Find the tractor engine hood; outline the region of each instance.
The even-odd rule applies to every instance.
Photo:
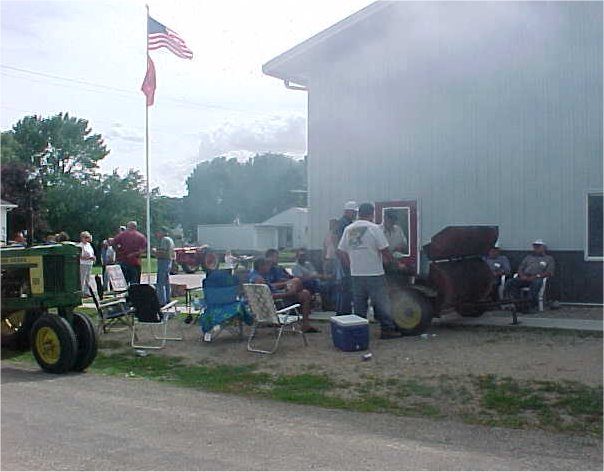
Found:
[[[443,229],[432,237],[430,243],[423,246],[424,252],[431,261],[437,261],[462,258],[485,256],[498,239],[498,226],[475,225],[477,226],[448,226]]]

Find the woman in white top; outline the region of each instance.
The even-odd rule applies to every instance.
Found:
[[[91,234],[87,231],[80,232],[80,242],[77,246],[81,247],[80,264],[80,275],[82,295],[85,296],[90,296],[90,293],[88,285],[92,267],[96,258],[95,257],[94,249],[91,244],[92,238]]]

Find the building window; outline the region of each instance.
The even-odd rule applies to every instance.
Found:
[[[604,242],[603,237],[603,194],[601,193],[589,193],[587,196],[587,230],[586,253],[586,260],[603,260],[603,246]]]

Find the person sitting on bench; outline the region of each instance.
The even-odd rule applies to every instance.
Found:
[[[543,240],[539,239],[533,242],[533,253],[525,257],[522,261],[518,269],[518,277],[511,279],[506,283],[505,288],[506,295],[514,299],[519,299],[522,287],[530,287],[530,298],[533,305],[532,312],[538,304],[538,295],[543,283],[543,279],[553,276],[555,268],[555,262],[552,256],[546,255],[546,246]]]

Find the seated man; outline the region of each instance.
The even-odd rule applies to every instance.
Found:
[[[293,278],[284,268],[278,265],[279,259],[279,251],[275,249],[268,249],[265,254],[265,259],[269,262],[270,266],[268,277],[268,282],[271,283],[282,282]]]
[[[302,248],[296,251],[296,263],[292,268],[292,272],[293,276],[301,280],[305,289],[312,293],[320,293],[322,302],[331,301],[332,297],[332,291],[333,285],[330,281],[333,277],[320,274],[311,262],[307,258],[306,249]]]
[[[302,330],[306,333],[316,333],[321,331],[310,324],[309,319],[311,303],[311,295],[307,290],[303,289],[299,279],[293,279],[285,281],[271,283],[268,279],[270,275],[271,264],[266,258],[260,258],[254,261],[253,268],[249,276],[249,283],[258,284],[265,284],[269,286],[274,300],[283,300],[293,304],[300,303],[303,320]]]
[[[543,278],[554,276],[555,262],[552,256],[546,255],[546,246],[543,240],[539,239],[533,243],[533,253],[525,257],[518,268],[518,277],[509,280],[506,284],[505,289],[507,296],[516,299],[520,298],[520,292],[522,287],[529,287],[531,300],[533,304],[533,309],[538,303],[538,294],[543,283]]]
[[[495,278],[495,284],[493,290],[493,298],[496,299],[498,288],[501,283],[501,276],[509,276],[511,273],[511,268],[509,260],[505,255],[501,255],[499,246],[496,242],[489,250],[488,255],[484,259],[491,270]]]

